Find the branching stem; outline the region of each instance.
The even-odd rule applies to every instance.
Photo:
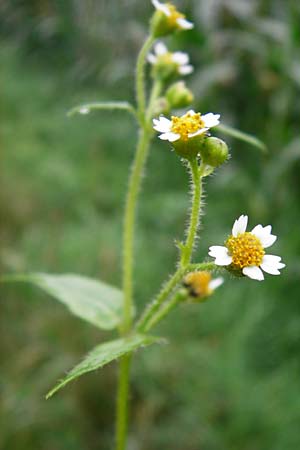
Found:
[[[141,332],[148,330],[154,316],[159,313],[161,306],[173,291],[181,280],[183,276],[189,269],[191,257],[199,224],[199,220],[201,205],[201,198],[202,188],[201,184],[202,174],[202,168],[198,166],[197,160],[195,157],[190,163],[192,178],[192,206],[186,241],[181,250],[181,257],[178,269],[163,287],[160,292],[146,308],[136,326],[137,330]],[[165,317],[166,313],[162,315]]]

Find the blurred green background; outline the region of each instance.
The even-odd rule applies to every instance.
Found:
[[[148,348],[136,356],[133,371],[132,411],[129,450],[285,450],[300,448],[300,361],[299,356],[300,322],[299,286],[300,276],[300,209],[299,196],[300,144],[299,123],[300,101],[300,3],[296,0],[190,0],[176,3],[196,23],[193,31],[178,35],[168,41],[172,49],[188,50],[196,69],[188,81],[198,99],[195,107],[203,111],[220,112],[225,123],[255,134],[266,142],[270,152],[266,158],[257,150],[237,141],[230,142],[232,159],[206,182],[206,207],[196,259],[206,258],[208,246],[222,242],[234,219],[244,212],[250,215],[250,225],[272,223],[274,232],[280,237],[271,252],[281,255],[287,266],[280,277],[267,276],[264,283],[229,278],[211,301],[201,306],[185,306],[176,311],[156,332],[171,338],[168,346]],[[66,118],[66,111],[80,102],[100,100],[132,100],[135,58],[145,36],[152,7],[150,1],[117,0],[2,0],[0,4],[0,219],[0,272],[40,271],[84,273],[120,286],[121,226],[128,172],[136,138],[135,123],[123,113],[94,113],[84,117]],[[117,366],[113,365],[76,381],[48,402],[43,396],[59,377],[81,358],[84,353],[100,341],[113,336],[101,334],[67,313],[64,308],[35,289],[17,285],[1,286],[0,319],[1,325],[0,450],[109,450],[113,443],[114,402]],[[162,142],[154,141],[140,203],[136,249],[136,297],[140,309],[173,269],[176,255],[173,239],[183,235],[188,203],[187,176],[177,157]]]

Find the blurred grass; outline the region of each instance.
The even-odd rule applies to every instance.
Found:
[[[249,212],[251,224],[271,222],[279,238],[273,252],[282,255],[287,267],[280,278],[269,276],[264,283],[229,279],[210,302],[201,306],[183,306],[157,332],[171,337],[169,346],[138,353],[133,373],[133,417],[130,447],[143,449],[204,450],[281,450],[300,447],[299,357],[300,320],[299,291],[300,268],[299,141],[299,7],[296,2],[224,2],[185,2],[197,24],[196,30],[175,38],[174,48],[191,49],[192,59],[198,69],[190,82],[199,97],[198,107],[203,111],[220,111],[225,122],[255,134],[266,142],[270,155],[264,158],[257,150],[235,141],[231,142],[232,160],[206,183],[206,207],[197,259],[205,258],[209,244],[221,242],[236,216]],[[85,16],[78,2],[69,2],[65,10],[58,9],[60,2],[44,3],[29,2],[21,6],[6,1],[1,5],[6,19],[1,21],[0,126],[1,159],[0,222],[0,271],[42,270],[52,272],[81,272],[120,286],[121,225],[127,176],[135,140],[135,124],[123,113],[97,113],[84,117],[68,119],[65,111],[83,101],[113,99],[132,100],[132,63],[143,36],[150,7],[132,0],[121,5],[111,2],[89,2]],[[82,354],[105,337],[73,318],[46,296],[25,286],[3,287],[0,305],[1,340],[0,345],[1,360],[0,448],[4,450],[55,449],[107,449],[112,447],[114,411],[115,366],[87,376],[46,403],[43,396],[60,376],[81,358]],[[156,291],[164,278],[172,271],[176,254],[174,239],[182,237],[188,204],[187,177],[176,156],[160,143],[154,142],[141,199],[136,249],[139,259],[136,269],[137,302],[140,306]]]

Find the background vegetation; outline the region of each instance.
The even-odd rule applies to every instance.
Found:
[[[197,258],[205,258],[208,246],[222,241],[234,218],[243,213],[249,213],[251,225],[272,223],[279,238],[273,253],[282,255],[287,266],[281,277],[268,277],[264,283],[229,279],[211,301],[200,307],[188,305],[178,310],[157,332],[170,337],[169,345],[162,348],[153,347],[137,355],[133,372],[132,417],[130,449],[157,450],[283,450],[300,448],[299,346],[300,332],[299,282],[300,278],[300,214],[299,193],[300,146],[299,123],[300,99],[300,7],[298,1],[262,0],[190,0],[178,4],[196,23],[195,31],[178,35],[169,45],[190,51],[196,71],[189,81],[198,98],[196,107],[203,111],[221,112],[224,122],[255,134],[266,142],[270,153],[264,157],[255,149],[234,140],[231,144],[232,160],[206,183],[207,206]],[[133,66],[137,52],[144,38],[151,8],[150,1],[58,0],[3,0],[0,5],[0,101],[1,188],[0,193],[0,272],[17,271],[81,272],[120,286],[121,221],[128,170],[136,138],[134,123],[121,113],[94,114],[67,120],[65,111],[84,100],[133,99]],[[1,361],[0,448],[4,450],[83,450],[106,450],[112,446],[116,371],[114,365],[72,384],[51,400],[45,402],[44,395],[54,382],[104,336],[67,314],[63,308],[39,292],[26,286],[2,286],[0,306],[1,339],[0,344]],[[188,203],[187,177],[176,156],[158,141],[153,145],[139,211],[136,276],[137,301],[141,307],[173,268],[176,252],[172,239],[182,236]]]

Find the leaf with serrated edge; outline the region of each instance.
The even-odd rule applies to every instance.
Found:
[[[41,273],[33,273],[26,275],[15,275],[3,277],[2,281],[18,281],[27,282],[37,286],[65,305],[76,316],[102,329],[110,330],[117,327],[122,322],[123,302],[123,296],[122,291],[103,282],[86,277],[72,274],[56,275]]]
[[[162,342],[162,338],[138,334],[135,334],[128,337],[115,340],[104,343],[97,346],[84,358],[82,362],[75,366],[64,379],[59,382],[46,396],[47,399],[68,383],[86,373],[96,370],[117,359],[142,347],[155,343]]]

